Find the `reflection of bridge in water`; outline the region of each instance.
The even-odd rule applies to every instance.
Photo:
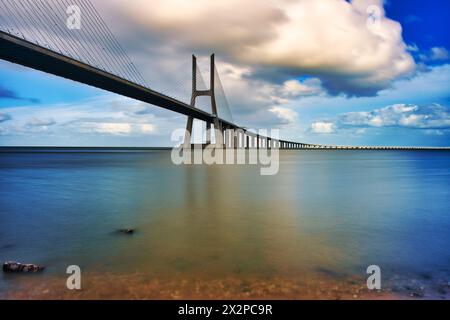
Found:
[[[256,133],[234,123],[228,103],[215,64],[214,55],[211,56],[210,67],[209,87],[206,86],[194,55],[192,62],[192,77],[190,103],[153,89],[146,82],[129,58],[89,0],[58,1],[43,0],[11,1],[2,1],[2,8],[0,12],[0,58],[18,64],[79,82],[164,108],[188,116],[186,131],[192,134],[193,120],[197,119],[206,122],[206,144],[212,143],[212,132],[217,146],[240,148],[320,149],[384,150],[389,149],[403,150],[408,149],[432,149],[430,148],[402,147],[363,147],[318,145],[278,139]],[[196,107],[196,98],[202,96],[210,97],[211,113]],[[81,28],[69,28],[67,24],[68,13],[82,17]],[[185,145],[190,145],[190,139],[185,139]]]

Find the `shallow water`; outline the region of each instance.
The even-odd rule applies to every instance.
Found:
[[[0,152],[0,261],[11,260],[46,265],[44,274],[0,276],[0,295],[24,297],[41,297],[43,292],[53,297],[65,297],[65,267],[74,264],[79,265],[86,276],[92,279],[89,298],[101,291],[101,298],[119,297],[130,298],[129,290],[109,290],[101,281],[129,284],[142,291],[141,298],[176,297],[171,294],[181,288],[181,283],[225,283],[235,297],[242,282],[250,281],[249,287],[261,280],[287,287],[296,286],[299,292],[320,292],[321,287],[332,290],[342,282],[341,290],[357,290],[348,283],[364,288],[367,265],[378,264],[382,271],[383,289],[407,296],[414,290],[425,290],[425,296],[447,297],[450,271],[450,151],[280,151],[280,172],[273,176],[260,176],[258,167],[245,165],[222,166],[192,165],[176,166],[171,163],[169,150],[121,150],[97,152],[91,149],[56,152],[50,149],[45,152]],[[256,290],[248,289],[248,297],[266,298],[276,295],[267,290],[257,296]],[[122,228],[137,228],[133,236],[113,232]],[[223,289],[207,293],[209,298],[220,297]],[[153,295],[144,294],[151,283]],[[33,290],[27,284],[46,290]],[[193,297],[203,297],[201,292]]]

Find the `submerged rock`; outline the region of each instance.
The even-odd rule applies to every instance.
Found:
[[[8,261],[10,262],[5,262],[3,265],[3,271],[6,272],[25,272],[23,273],[30,272],[40,272],[44,270],[44,267],[42,266],[37,265],[33,264],[23,264],[16,262]]]
[[[119,233],[128,234],[133,234],[135,231],[135,229],[131,228],[126,228],[124,229],[119,229],[118,231]]]

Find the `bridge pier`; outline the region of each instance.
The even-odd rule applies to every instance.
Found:
[[[206,123],[206,145],[210,145],[211,143],[211,123],[207,122]]]
[[[184,146],[185,148],[189,148],[191,145],[192,134],[193,122],[193,117],[191,117],[189,116],[187,120],[186,129],[186,133],[184,141]]]
[[[229,148],[230,146],[230,142],[229,131],[227,127],[226,126],[223,130],[223,136],[224,142],[223,144],[224,148]]]

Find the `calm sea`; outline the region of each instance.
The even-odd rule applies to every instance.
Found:
[[[24,276],[4,274],[0,275],[0,294],[15,293],[22,281],[45,281],[50,278],[64,277],[67,265],[79,265],[85,274],[143,275],[153,279],[170,279],[182,276],[210,279],[290,278],[309,275],[311,279],[353,277],[365,278],[367,265],[380,265],[383,278],[393,291],[401,291],[396,285],[411,281],[427,288],[415,289],[442,296],[446,293],[445,282],[450,280],[450,151],[280,151],[280,172],[273,176],[260,176],[258,166],[238,165],[227,166],[187,165],[177,166],[171,163],[169,150],[110,150],[80,149],[57,151],[53,149],[36,149],[29,152],[0,151],[0,261],[15,261],[45,265],[47,270],[42,274]],[[114,232],[122,228],[135,228],[135,234],[129,235]],[[411,288],[404,284],[406,295]]]

